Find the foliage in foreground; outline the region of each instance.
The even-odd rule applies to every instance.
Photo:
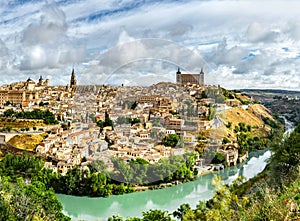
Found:
[[[10,177],[0,177],[0,220],[50,220],[71,220],[62,213],[62,205],[58,200],[53,190],[47,190],[44,184],[40,182],[34,182],[30,184],[26,184],[22,178],[17,178],[16,182],[14,183],[9,182]]]

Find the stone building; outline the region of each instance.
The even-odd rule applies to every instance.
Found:
[[[4,105],[7,101],[8,102],[15,104],[22,104],[26,99],[26,93],[25,91],[17,90],[0,90],[0,105]]]
[[[203,86],[204,84],[204,75],[203,68],[202,68],[200,73],[198,74],[182,74],[180,70],[180,68],[178,68],[178,70],[176,74],[176,83],[180,85],[194,84]]]

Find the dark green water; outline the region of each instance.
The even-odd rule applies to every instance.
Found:
[[[189,203],[194,208],[200,200],[205,200],[209,199],[213,196],[214,188],[212,184],[212,180],[215,174],[210,174],[199,177],[196,181],[187,183],[164,189],[147,191],[115,196],[111,196],[108,198],[98,198],[78,197],[58,194],[57,197],[63,205],[64,213],[72,218],[72,220],[97,220],[102,221],[113,215],[121,215],[122,217],[137,216],[141,216],[142,212],[152,209],[156,209],[167,210],[172,212],[178,208],[182,203]],[[226,168],[226,169],[217,173],[223,177],[225,182],[229,183],[239,176],[243,175],[248,179],[253,177],[263,170],[266,165],[266,160],[270,157],[271,153],[269,150],[251,153],[249,160],[245,163],[237,167]]]

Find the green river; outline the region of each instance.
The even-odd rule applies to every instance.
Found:
[[[198,204],[199,200],[205,200],[209,199],[213,196],[214,188],[212,184],[212,180],[215,174],[221,175],[226,183],[229,183],[239,176],[243,175],[248,179],[253,177],[264,169],[266,165],[266,160],[271,156],[271,152],[267,150],[250,153],[248,161],[238,166],[226,168],[222,171],[217,172],[213,174],[209,174],[199,177],[197,180],[172,187],[158,190],[152,190],[122,195],[114,195],[107,198],[98,198],[80,197],[58,194],[57,196],[64,208],[64,213],[72,218],[72,220],[89,220],[87,221],[97,220],[102,221],[113,215],[120,215],[125,218],[131,216],[141,216],[142,212],[152,209],[168,210],[168,211],[172,212],[178,208],[182,203],[189,203],[193,209]]]

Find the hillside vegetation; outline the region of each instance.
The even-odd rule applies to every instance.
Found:
[[[39,134],[20,134],[15,136],[8,141],[8,144],[12,145],[14,147],[22,150],[33,151],[34,151],[37,146],[43,139],[44,138],[43,135]]]
[[[260,104],[254,104],[245,109],[241,107],[232,108],[221,112],[217,115],[219,119],[223,122],[223,126],[216,129],[210,130],[209,135],[216,138],[221,139],[225,137],[231,141],[237,141],[237,136],[240,131],[241,125],[248,129],[248,135],[254,137],[264,138],[268,138],[273,132],[274,128],[280,127],[277,121],[273,117],[270,112],[267,108]]]
[[[246,109],[240,108],[232,108],[228,110],[226,110],[222,115],[227,125],[230,121],[232,124],[232,129],[236,126],[241,122],[245,123],[246,125],[250,125],[254,128],[258,128],[266,126],[265,127],[266,132],[271,130],[271,129],[269,125],[265,125],[265,123],[262,119],[269,118],[270,120],[274,120],[268,109],[266,109],[263,105],[257,104],[253,104],[255,105],[250,106]]]

